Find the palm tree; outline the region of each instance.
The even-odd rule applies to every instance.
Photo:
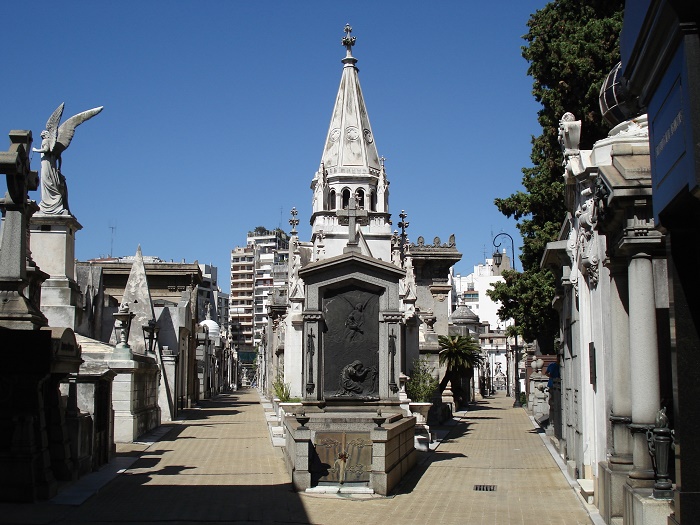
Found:
[[[445,375],[441,381],[439,387],[441,394],[445,389],[449,381],[451,381],[456,405],[458,406],[462,404],[467,400],[461,386],[461,377],[473,377],[473,369],[481,363],[483,358],[480,353],[480,346],[471,336],[452,335],[454,336],[438,336],[438,342],[440,347],[439,356],[439,364],[446,367]]]

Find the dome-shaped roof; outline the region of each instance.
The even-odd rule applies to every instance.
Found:
[[[459,305],[456,309],[449,317],[449,321],[455,324],[465,324],[479,322],[479,318],[468,306],[464,305]]]
[[[218,324],[214,321],[210,319],[206,319],[198,324],[201,326],[205,326],[208,328],[209,338],[212,339],[220,337],[220,328]]]
[[[622,75],[622,65],[619,61],[609,73],[601,87],[599,95],[599,104],[603,118],[613,127],[622,122],[629,119],[638,113],[635,99],[630,99],[630,95],[626,88],[626,80]]]

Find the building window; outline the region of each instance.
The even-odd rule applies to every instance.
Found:
[[[342,209],[347,209],[349,205],[350,199],[350,190],[346,188],[346,189],[343,190],[342,195]]]
[[[335,190],[331,190],[329,196],[329,209],[331,210],[335,210],[336,208],[336,194]]]
[[[365,194],[363,190],[358,188],[357,193],[357,206],[360,210],[365,208]]]

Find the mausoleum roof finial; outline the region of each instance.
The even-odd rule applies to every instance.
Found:
[[[352,27],[347,22],[344,29],[346,34],[341,41],[343,46],[345,46],[347,50],[347,56],[350,57],[352,56],[351,48],[355,45],[356,37],[350,35],[352,31]]]

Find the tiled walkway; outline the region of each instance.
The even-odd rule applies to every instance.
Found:
[[[187,420],[176,424],[161,440],[151,445],[136,445],[121,448],[122,453],[141,454],[126,472],[122,473],[80,506],[47,503],[28,505],[0,505],[0,523],[113,524],[117,523],[170,525],[191,523],[322,524],[496,524],[571,525],[592,523],[580,500],[569,485],[523,409],[511,409],[512,399],[503,397],[482,402],[463,414],[435,452],[426,453],[393,496],[386,498],[355,499],[339,496],[298,494],[292,491],[280,449],[271,446],[262,406],[255,391],[247,390],[204,402],[201,409],[190,411]],[[495,491],[474,491],[475,485],[495,485]]]

